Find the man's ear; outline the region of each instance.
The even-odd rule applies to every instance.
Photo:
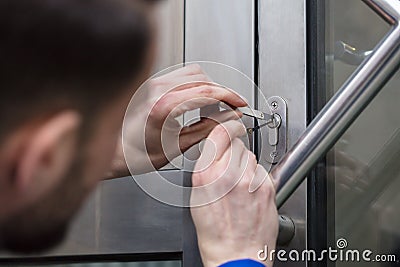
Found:
[[[79,135],[81,116],[76,111],[62,111],[42,122],[34,129],[24,142],[24,147],[15,162],[14,185],[16,190],[24,196],[32,199],[40,196],[58,183],[68,171],[75,156]]]

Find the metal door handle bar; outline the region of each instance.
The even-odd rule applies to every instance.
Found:
[[[392,29],[378,45],[375,50],[370,56],[356,71],[326,105],[318,115],[312,122],[297,142],[286,154],[270,173],[271,177],[276,181],[277,189],[277,195],[276,200],[278,208],[286,201],[304,179],[307,174],[322,156],[324,156],[383,87],[386,83],[398,69],[400,61],[400,0],[362,0],[367,4],[389,23],[393,25]]]

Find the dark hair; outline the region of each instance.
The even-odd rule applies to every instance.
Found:
[[[93,108],[104,103],[114,96],[120,94],[120,90],[133,80],[142,69],[147,55],[152,33],[144,1],[126,0],[0,0],[0,120],[2,124],[0,134],[38,113],[70,106],[84,109]]]

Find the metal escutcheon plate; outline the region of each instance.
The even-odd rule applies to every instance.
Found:
[[[272,114],[278,114],[281,119],[281,123],[278,129],[278,141],[276,145],[270,145],[270,135],[272,132],[270,128],[268,132],[268,136],[263,137],[262,143],[263,155],[265,155],[265,160],[270,163],[274,164],[278,163],[283,156],[286,152],[287,148],[287,106],[286,101],[282,98],[278,96],[272,96],[267,100],[270,110]]]

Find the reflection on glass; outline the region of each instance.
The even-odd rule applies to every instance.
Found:
[[[331,222],[330,233],[330,246],[335,247],[336,240],[343,238],[347,239],[348,249],[371,250],[374,254],[395,254],[400,260],[400,196],[397,192],[400,188],[400,85],[399,73],[397,73],[333,149],[328,157],[328,173],[332,186],[329,191],[328,199],[334,200],[334,210],[328,210],[328,218]],[[346,44],[363,53],[372,50],[390,29],[389,25],[382,20],[360,0],[329,0],[329,14],[330,20],[327,31],[331,52],[326,52],[335,55],[326,58],[336,59],[331,61],[331,71],[328,75],[328,94],[332,95],[354,71],[363,60],[342,60],[338,55],[338,43]],[[366,266],[365,262],[338,261],[330,264],[338,266]],[[397,266],[398,262],[370,262],[367,266]]]

